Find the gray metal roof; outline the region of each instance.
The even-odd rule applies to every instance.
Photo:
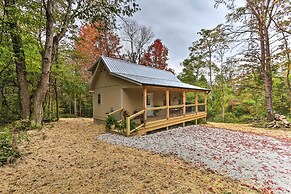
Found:
[[[181,82],[175,75],[168,71],[158,69],[146,66],[140,65],[117,59],[110,58],[108,57],[102,56],[101,59],[104,63],[108,69],[110,74],[132,82],[136,83],[140,85],[144,85],[159,86],[166,87],[183,88],[187,89],[202,90],[209,91],[211,90],[192,85],[184,83]]]

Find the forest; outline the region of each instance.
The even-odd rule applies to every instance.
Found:
[[[0,0],[0,178],[1,182],[0,193],[188,193],[290,193],[291,129],[291,0],[253,0],[173,1],[103,0]],[[143,94],[144,110],[140,111],[145,117],[137,118],[141,113],[133,114],[146,129],[147,111],[162,109],[167,111],[167,116],[163,120],[164,128],[139,136],[137,132],[142,132],[122,108],[118,112],[122,120],[112,119],[113,123],[93,123],[93,100],[89,88],[91,77],[90,69],[101,55],[168,71],[166,75],[174,75],[183,82],[208,89],[210,93],[203,95],[203,117],[207,115],[206,124],[204,118],[198,117],[199,96],[197,91],[192,117],[186,118],[186,102],[194,99],[194,90],[183,94],[183,114],[177,116],[179,123],[169,117],[169,88],[165,96],[166,107],[154,107],[147,109],[146,86]],[[185,13],[194,12],[202,13],[202,7],[207,9],[209,1],[213,9],[223,8],[227,11],[225,22],[216,24],[208,28],[204,28],[193,34],[193,40],[184,45],[187,55],[180,60],[181,73],[174,69],[176,64],[170,64],[172,50],[165,38],[157,37],[152,29],[156,23],[147,26],[134,19],[135,14],[143,10],[141,5],[156,6],[175,28],[174,33],[165,30],[176,42],[182,34],[176,33],[178,26],[167,13],[184,15],[178,11],[173,13],[166,9],[168,4],[176,9],[181,4]],[[115,128],[117,123],[121,131],[133,132],[134,137],[126,137],[116,133],[108,133],[109,126]],[[155,126],[161,127],[161,120],[154,120]],[[114,112],[106,113],[107,121]],[[191,121],[200,118],[199,123]],[[191,5],[191,9],[184,10]],[[210,11],[209,18],[213,17]]]
[[[17,120],[29,120],[32,128],[40,128],[44,122],[55,121],[62,117],[92,117],[92,97],[88,90],[91,76],[87,69],[102,55],[125,60],[173,72],[168,63],[168,49],[159,37],[156,37],[150,27],[141,25],[129,17],[141,9],[134,0],[100,1],[62,0],[25,1],[9,0],[1,0],[0,8],[0,122],[2,126]],[[275,113],[283,115],[290,119],[291,115],[291,76],[290,72],[291,64],[290,41],[291,33],[290,20],[291,6],[289,0],[267,0],[261,1],[247,0],[244,5],[237,5],[235,0],[216,0],[212,3],[215,7],[226,6],[229,12],[226,16],[227,22],[223,24],[219,24],[211,29],[201,29],[198,33],[199,39],[193,41],[192,45],[185,45],[189,50],[189,56],[182,63],[183,71],[176,76],[183,82],[211,89],[208,99],[208,120],[218,122],[244,122],[273,120]]]

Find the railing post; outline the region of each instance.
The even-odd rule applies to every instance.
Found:
[[[183,90],[183,95],[182,93],[183,99],[183,115],[185,118],[186,112],[186,92],[187,91]]]
[[[130,134],[130,118],[128,117],[126,117],[126,136],[129,136]]]
[[[196,110],[196,114],[198,114],[198,92],[196,90],[195,94],[195,98]]]
[[[205,112],[207,112],[207,95],[205,91],[204,93],[204,100]]]
[[[169,90],[166,90],[166,102],[167,110],[166,108],[167,119],[169,119],[169,114],[170,116],[169,111]]]
[[[207,95],[205,90],[204,95],[204,104],[205,108],[204,106],[204,112],[207,113]],[[205,118],[205,124],[207,121],[205,116]]]
[[[146,129],[147,115],[147,90],[144,86],[143,91],[143,107],[145,112],[144,113],[144,126]]]

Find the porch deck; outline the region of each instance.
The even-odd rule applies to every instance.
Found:
[[[127,136],[134,135],[142,135],[150,131],[151,131],[163,128],[167,128],[170,126],[181,124],[185,125],[186,122],[192,121],[196,121],[196,124],[198,119],[205,118],[206,120],[207,112],[207,95],[206,91],[191,90],[191,91],[182,90],[174,89],[150,87],[143,87],[143,109],[138,112],[136,110],[133,115],[128,115],[127,111],[122,108],[108,114],[108,115],[113,117],[120,123],[119,128],[113,130],[117,132]],[[147,90],[152,89],[160,90],[165,89],[165,106],[154,106],[156,107],[148,106],[150,103],[150,97],[148,99]],[[182,99],[180,104],[170,105],[170,91],[180,91]],[[187,101],[186,96],[186,92],[194,92],[195,102],[192,98],[192,101]],[[199,94],[200,92],[203,96],[199,102]]]
[[[142,135],[146,134],[148,132],[163,128],[179,124],[183,123],[183,124],[187,122],[203,118],[206,118],[206,112],[199,112],[201,113],[187,115],[175,117],[167,119],[157,120],[153,121],[149,121],[145,127],[140,128],[137,132],[136,132],[132,134]]]

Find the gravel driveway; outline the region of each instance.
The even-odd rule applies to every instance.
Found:
[[[201,165],[211,169],[221,174],[224,174],[239,180],[245,180],[251,183],[275,192],[276,193],[291,193],[291,142],[284,142],[274,138],[246,133],[240,132],[236,132],[223,129],[213,128],[209,128],[198,126],[189,126],[187,127],[174,129],[145,136],[125,137],[114,134],[103,134],[97,137],[97,139],[113,144],[133,147],[158,153],[169,154],[173,154],[185,160],[197,165]]]

